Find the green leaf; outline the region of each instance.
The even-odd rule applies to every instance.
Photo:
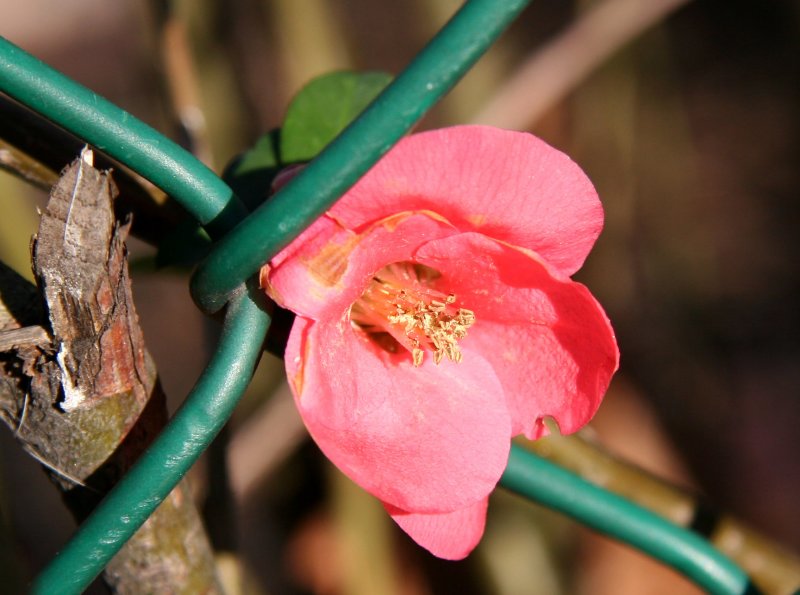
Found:
[[[311,160],[360,114],[363,110],[391,81],[391,75],[381,72],[336,72],[313,79],[294,98],[288,107],[280,137],[280,155],[284,163],[302,162]]]
[[[264,201],[268,197],[272,179],[284,165],[279,153],[280,131],[273,130],[259,138],[252,147],[234,159],[226,168],[222,177],[251,211]]]

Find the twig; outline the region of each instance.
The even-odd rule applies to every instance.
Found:
[[[144,344],[133,304],[124,243],[128,227],[116,223],[111,203],[116,191],[108,173],[95,170],[88,150],[67,169],[52,191],[33,246],[34,273],[45,299],[52,341],[44,331],[45,313],[29,305],[42,303],[35,287],[0,265],[0,338],[14,347],[0,354],[0,418],[13,430],[16,441],[46,468],[76,520],[82,521],[132,464],[166,422],[166,402]],[[116,592],[218,593],[211,550],[186,485],[179,485],[108,566],[103,576]]]
[[[228,463],[232,490],[239,502],[244,502],[252,492],[306,437],[307,433],[295,406],[289,387],[284,383],[275,392],[266,404],[241,427],[236,432],[229,443],[228,452]]]
[[[5,170],[20,177],[29,183],[41,189],[49,191],[50,187],[55,184],[58,178],[57,173],[47,167],[4,140],[0,137],[0,168]]]
[[[472,119],[474,123],[485,124],[512,129],[525,130],[580,83],[590,73],[617,51],[676,9],[685,4],[689,0],[603,0],[590,9],[557,37],[533,53],[499,89],[484,107],[478,111]]]
[[[0,331],[0,352],[4,352],[16,348],[28,346],[41,346],[48,345],[51,341],[49,334],[43,326],[37,325],[26,327]]]
[[[274,34],[279,47],[279,54],[283,62],[284,79],[284,87],[293,94],[314,77],[324,73],[352,67],[352,60],[345,43],[341,23],[332,4],[323,0],[308,0],[304,2],[297,2],[293,0],[279,0],[270,3],[271,17],[274,22]]]
[[[178,136],[184,143],[187,149],[207,165],[212,166],[212,154],[205,116],[200,104],[200,93],[196,71],[192,56],[187,29],[176,13],[175,3],[169,0],[151,0],[150,5],[156,37],[155,61],[160,77],[160,86],[170,110],[170,114],[178,129]]]
[[[749,528],[739,521],[716,511],[695,494],[670,484],[636,466],[618,459],[589,437],[585,431],[578,434],[567,436],[554,435],[532,442],[525,442],[525,446],[540,455],[580,475],[589,481],[612,491],[682,526],[691,528],[710,540],[724,553],[741,565],[762,592],[779,595],[790,595],[800,588],[800,559]]]

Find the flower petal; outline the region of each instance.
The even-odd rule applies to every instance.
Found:
[[[503,386],[512,414],[513,434],[523,433],[533,439],[544,434],[543,417],[553,416],[564,433],[576,431],[592,417],[600,403],[618,363],[618,351],[614,335],[606,315],[586,287],[554,272],[534,254],[505,245],[474,232],[433,241],[422,246],[415,256],[416,261],[436,269],[443,275],[436,282],[442,291],[456,293],[459,305],[475,311],[476,321],[461,343],[463,349],[478,353],[490,363]]]
[[[495,486],[507,463],[511,422],[500,383],[488,363],[476,354],[470,354],[469,366],[446,361],[437,366],[428,357],[420,367],[413,367],[409,354],[392,354],[383,350],[342,316],[338,321],[318,322],[298,317],[292,330],[286,352],[287,373],[301,415],[309,431],[328,458],[353,480],[381,500],[404,510],[419,512],[442,512],[467,506],[487,496]]]
[[[412,513],[384,504],[387,511],[402,529],[417,543],[438,557],[450,560],[459,560],[464,558],[473,550],[480,540],[484,532],[488,502],[487,498],[468,507],[445,513]]]
[[[261,271],[261,284],[278,304],[308,318],[319,319],[338,315],[362,294],[373,275],[387,264],[408,260],[410,254],[423,242],[457,233],[451,225],[431,214],[403,212],[378,221],[358,234],[344,228],[327,216],[323,216]]]
[[[369,172],[331,208],[330,215],[349,229],[358,230],[365,225],[399,211],[414,210],[430,210],[440,214],[462,231],[478,231],[490,237],[533,250],[563,273],[569,275],[579,269],[601,230],[603,223],[602,207],[591,183],[583,172],[569,157],[530,134],[482,126],[459,126],[415,134],[403,139]]]

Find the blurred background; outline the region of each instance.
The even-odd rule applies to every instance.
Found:
[[[606,309],[616,330],[622,355],[622,366],[591,429],[601,442],[619,456],[702,494],[708,501],[796,551],[800,549],[800,307],[799,94],[800,5],[797,1],[603,0],[572,2],[537,0],[446,99],[419,124],[418,129],[473,122],[531,131],[572,156],[593,179],[606,209],[606,229],[577,279],[587,284]],[[282,362],[266,354],[249,393],[226,432],[232,491],[219,493],[212,456],[197,465],[191,477],[224,569],[248,593],[300,594],[435,593],[557,594],[696,593],[697,589],[668,569],[499,489],[490,507],[486,537],[475,553],[463,562],[442,562],[416,547],[393,525],[377,503],[330,466],[306,437],[282,377]],[[0,7],[0,34],[192,149],[216,171],[281,121],[287,102],[313,76],[339,69],[400,71],[461,4],[453,0],[286,0],[176,1],[29,0]],[[154,247],[132,239],[133,290],[147,343],[174,408],[191,388],[214,346],[217,327],[197,313],[188,294],[188,271],[153,267]],[[0,572],[30,578],[51,558],[75,527],[38,465],[17,448],[8,430],[0,432],[0,509],[5,533]],[[29,245],[45,195],[0,171],[0,258],[30,279]]]

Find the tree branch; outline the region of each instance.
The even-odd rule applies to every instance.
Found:
[[[53,189],[33,245],[35,275],[44,298],[44,309],[37,289],[4,266],[0,266],[0,339],[12,337],[10,350],[0,353],[0,415],[21,446],[45,467],[77,521],[84,519],[154,438],[167,421],[165,399],[144,342],[132,300],[124,241],[130,224],[117,225],[111,204],[117,190],[109,174],[93,168],[90,150],[85,150],[81,158],[71,164]],[[212,552],[187,487],[181,484],[105,569],[104,578],[117,593],[150,592],[193,593],[218,591]],[[36,340],[20,341],[20,334],[38,326],[48,328],[53,341],[41,341],[42,333],[32,335]]]
[[[560,34],[541,48],[537,48],[499,88],[471,120],[475,124],[485,124],[512,129],[525,130],[586,78],[592,72],[616,52],[690,0],[602,0],[597,2]]]
[[[712,508],[695,494],[671,484],[630,463],[618,459],[590,437],[587,431],[567,436],[557,435],[557,426],[551,435],[533,442],[524,441],[525,446],[543,457],[583,477],[587,480],[622,496],[654,512],[678,525],[692,528],[710,541],[722,552],[738,563],[764,593],[779,595],[792,595],[800,586],[800,559],[739,521]]]

